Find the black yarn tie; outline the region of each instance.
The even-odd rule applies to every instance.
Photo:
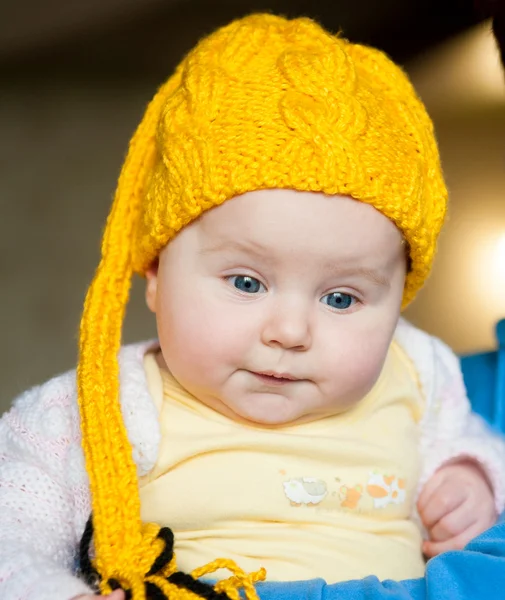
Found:
[[[158,586],[151,582],[145,582],[146,598],[149,600],[167,600],[167,597]]]
[[[125,600],[131,600],[132,598],[132,594],[131,590],[124,590],[116,579],[112,578],[108,580],[108,583],[112,590],[121,589],[125,592]],[[147,598],[150,600],[149,597]],[[164,600],[166,600],[165,597]]]
[[[151,576],[162,570],[165,566],[169,564],[173,557],[174,537],[172,530],[168,527],[164,527],[159,530],[157,537],[161,539],[165,542],[164,548],[153,564],[146,576]]]
[[[90,515],[79,545],[79,574],[85,582],[98,592],[100,582],[102,578],[92,563],[89,557],[89,552],[93,536],[93,526],[92,515]],[[192,592],[205,600],[231,600],[224,592],[217,592],[211,585],[194,578],[189,574],[178,571],[167,577],[167,581],[181,588]],[[168,527],[162,527],[156,536],[164,541],[164,548],[156,559],[145,577],[153,576],[157,574],[170,563],[174,554],[174,536],[172,530]],[[151,582],[145,582],[146,600],[170,600],[158,586]],[[132,600],[132,593],[131,589],[125,590],[116,579],[112,578],[107,581],[109,586],[113,591],[122,588],[125,592],[125,600]]]
[[[98,590],[98,585],[101,580],[100,574],[98,572],[93,566],[89,557],[89,551],[93,535],[93,527],[92,516],[90,515],[85,527],[85,529],[80,542],[79,551],[79,574],[86,583],[95,590]]]
[[[198,595],[199,596],[208,600],[230,600],[228,596],[223,592],[217,592],[212,586],[192,577],[192,575],[179,571],[174,573],[167,578],[169,582],[174,584],[181,588],[186,589]]]

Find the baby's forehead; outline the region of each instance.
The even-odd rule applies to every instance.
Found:
[[[352,197],[337,194],[331,195],[311,191],[275,188],[255,190],[228,199],[217,206],[203,211],[197,222],[201,229],[209,234],[221,229],[231,228],[238,236],[254,227],[256,231],[260,223],[263,229],[291,230],[302,224],[296,231],[303,237],[304,232],[313,226],[323,232],[327,229],[331,233],[344,225],[357,230],[375,226],[379,223],[393,223],[370,203]]]
[[[267,257],[277,252],[294,254],[307,261],[312,257],[349,260],[353,257],[382,254],[386,260],[399,251],[403,237],[395,225],[372,206],[345,196],[330,196],[318,193],[276,189],[251,192],[229,200],[219,206],[204,213],[194,225],[200,248],[203,254],[238,251]]]

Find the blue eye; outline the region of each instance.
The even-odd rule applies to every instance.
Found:
[[[259,292],[265,291],[264,285],[260,281],[253,277],[247,276],[239,275],[237,276],[232,276],[228,278],[234,287],[240,291],[251,294],[255,294]]]
[[[351,295],[346,293],[338,292],[334,292],[329,294],[328,294],[321,299],[322,302],[327,305],[334,309],[343,310],[347,309],[355,303],[356,299]]]

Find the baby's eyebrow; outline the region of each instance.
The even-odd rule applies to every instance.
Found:
[[[250,240],[222,239],[200,249],[199,253],[202,255],[210,255],[222,252],[228,252],[232,251],[255,255],[260,258],[272,261],[273,259],[272,251],[268,248],[260,243]],[[360,266],[351,266],[339,263],[323,261],[322,268],[339,277],[349,277],[356,276],[365,278],[378,287],[382,287],[389,288],[391,284],[390,280],[377,269]]]
[[[369,267],[359,263],[362,261],[351,258],[350,260],[324,260],[320,265],[322,272],[338,279],[343,278],[361,277],[366,279],[376,286],[381,287],[389,288],[391,285],[390,277],[380,268]]]
[[[250,240],[241,240],[225,239],[200,249],[199,253],[202,255],[208,255],[221,252],[234,251],[251,254],[251,253],[263,258],[271,256],[271,253],[268,248],[257,242]]]
[[[376,286],[389,288],[391,284],[389,279],[377,270],[371,268],[361,267],[339,267],[333,264],[332,269],[337,275],[344,277],[357,276],[363,277],[367,279]]]

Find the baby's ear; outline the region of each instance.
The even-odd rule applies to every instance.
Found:
[[[156,313],[156,300],[157,294],[158,274],[158,270],[159,262],[157,258],[151,265],[148,269],[145,274],[146,278],[146,289],[145,293],[146,303],[149,309],[154,313]]]

